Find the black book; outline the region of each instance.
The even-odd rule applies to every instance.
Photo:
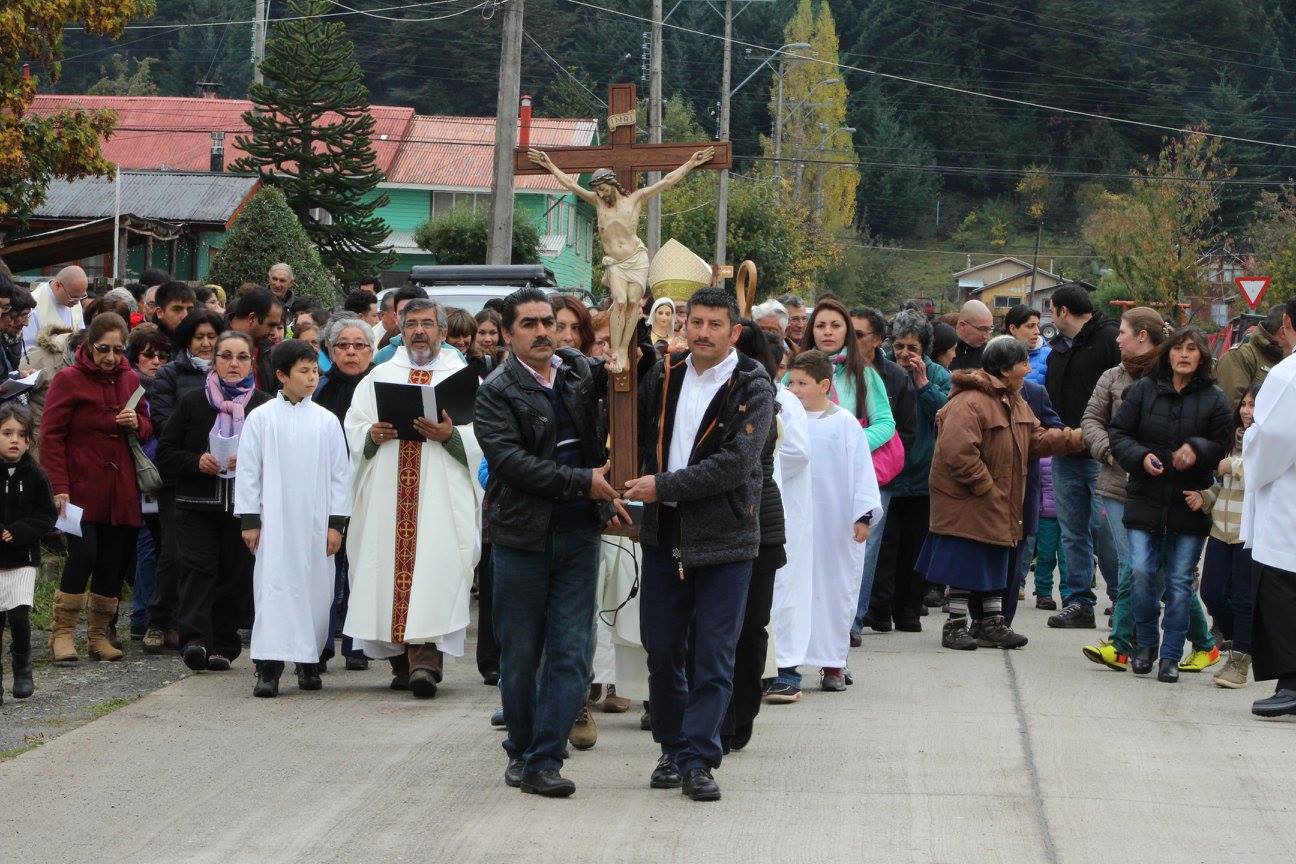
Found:
[[[423,437],[414,429],[414,420],[420,417],[438,423],[442,411],[448,413],[454,425],[466,425],[472,423],[475,400],[480,381],[474,369],[467,367],[448,377],[435,386],[388,382],[375,382],[375,394],[379,419],[394,426],[400,440],[423,441]]]

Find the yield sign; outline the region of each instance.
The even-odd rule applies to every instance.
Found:
[[[1235,282],[1250,308],[1255,310],[1270,284],[1270,277],[1235,277]]]

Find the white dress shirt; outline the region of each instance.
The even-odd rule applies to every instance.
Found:
[[[671,472],[686,468],[701,426],[703,416],[712,400],[733,374],[738,363],[737,349],[731,348],[724,360],[702,373],[695,372],[692,353],[686,360],[686,372],[677,403],[670,447],[664,471]]]

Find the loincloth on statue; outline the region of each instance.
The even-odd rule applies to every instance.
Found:
[[[635,285],[642,289],[646,288],[650,264],[646,248],[643,242],[639,241],[637,248],[631,255],[620,261],[615,261],[610,257],[605,256],[601,261],[605,268],[603,283],[606,287],[611,287],[610,276],[615,274],[628,284]]]

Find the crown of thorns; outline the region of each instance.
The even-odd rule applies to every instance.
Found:
[[[623,196],[628,196],[628,192],[620,183],[614,171],[610,169],[604,168],[594,172],[591,177],[591,188],[595,188],[600,185],[609,185],[613,187]]]

